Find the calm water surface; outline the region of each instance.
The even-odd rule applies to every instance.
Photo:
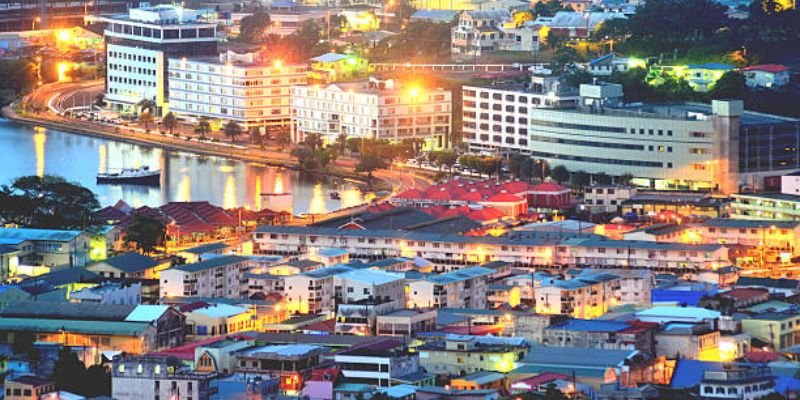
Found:
[[[133,206],[158,206],[170,201],[205,201],[227,208],[243,206],[253,209],[290,209],[295,213],[309,212],[320,213],[362,203],[363,196],[355,184],[330,178],[310,177],[295,171],[212,156],[204,156],[186,152],[169,150],[80,135],[56,130],[30,127],[0,118],[0,183],[7,184],[18,176],[50,174],[59,175],[88,187],[96,193],[102,206],[111,205],[121,199]],[[161,187],[96,184],[96,173],[136,167],[146,165],[153,169],[161,169]],[[341,200],[330,199],[330,190],[341,192]],[[261,193],[283,193],[287,195],[264,198]]]

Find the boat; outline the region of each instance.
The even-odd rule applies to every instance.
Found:
[[[334,200],[340,200],[341,198],[340,192],[336,191],[331,191],[330,194],[330,198]]]
[[[148,165],[137,168],[124,168],[118,172],[114,172],[98,173],[97,178],[97,184],[131,184],[135,185],[160,186],[160,169],[155,169],[151,170]]]

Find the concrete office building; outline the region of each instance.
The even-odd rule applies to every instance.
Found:
[[[98,19],[107,24],[105,32],[106,50],[106,100],[115,111],[132,112],[138,111],[135,106],[142,100],[154,101],[158,112],[163,112],[168,96],[168,57],[181,57],[210,56],[217,54],[217,25],[214,21],[214,16],[204,15],[195,10],[186,9],[180,6],[161,5],[152,7],[130,9],[127,13]]]
[[[437,88],[426,88],[414,86],[401,87],[400,83],[393,80],[380,81],[372,78],[367,81],[331,84],[325,87],[311,86],[296,86],[292,88],[291,100],[292,126],[292,137],[294,142],[301,142],[308,133],[319,133],[326,143],[333,143],[342,133],[350,138],[372,138],[394,141],[406,139],[422,139],[424,143],[423,148],[430,150],[445,148],[451,130],[452,92]]]
[[[463,95],[463,122],[464,142],[468,144],[470,151],[478,153],[515,152],[530,154],[528,113],[531,107],[574,107],[579,99],[578,91],[561,84],[556,76],[532,76],[531,82],[502,84],[484,87],[474,86],[464,86],[462,91]]]
[[[465,92],[465,136],[473,151],[486,146],[513,151],[520,149],[518,139],[526,140],[528,152],[534,158],[543,160],[551,166],[563,165],[572,171],[582,170],[591,173],[605,173],[618,176],[629,173],[634,175],[634,183],[659,189],[715,189],[725,194],[737,192],[740,187],[762,187],[761,180],[765,175],[774,175],[782,170],[800,169],[800,120],[743,110],[743,103],[735,100],[714,100],[711,104],[681,103],[681,104],[622,104],[622,87],[616,84],[587,84],[580,87],[580,100],[577,106],[557,109],[529,107],[527,134],[523,139],[522,134],[512,146],[514,139],[500,135],[505,130],[502,125],[492,126],[493,134],[466,136],[471,122],[466,113],[470,105],[475,106]],[[492,116],[477,114],[474,124],[486,126],[495,122]],[[504,110],[502,105],[489,107],[488,100],[477,100],[478,108]]]
[[[292,85],[305,85],[307,77],[307,65],[288,65],[263,53],[253,53],[239,54],[229,51],[216,57],[188,58],[169,58],[169,100],[170,110],[191,122],[203,117],[223,123],[234,121],[246,129],[253,127],[288,125],[290,115],[289,108],[290,92]]]

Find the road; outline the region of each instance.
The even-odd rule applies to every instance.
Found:
[[[281,150],[275,147],[264,148],[241,141],[232,143],[219,133],[212,135],[215,141],[201,139],[189,125],[179,129],[179,137],[167,134],[161,134],[158,129],[146,130],[138,126],[121,126],[105,123],[73,119],[60,115],[63,111],[74,106],[87,106],[93,104],[97,94],[103,92],[103,80],[80,83],[57,83],[44,85],[26,97],[23,101],[32,112],[24,116],[17,115],[10,106],[3,111],[10,117],[25,122],[49,125],[55,128],[85,134],[204,154],[217,155],[248,161],[293,168],[297,166],[288,149]],[[373,173],[374,177],[391,184],[393,193],[398,193],[411,188],[423,189],[432,185],[432,180],[425,175],[395,165],[390,170],[380,170]],[[333,162],[335,169],[327,171],[332,175],[348,176],[364,180],[363,175],[358,175],[353,171],[357,160],[347,157],[341,157]]]

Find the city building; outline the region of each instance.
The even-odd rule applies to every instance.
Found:
[[[52,392],[56,387],[55,382],[51,380],[38,377],[34,375],[26,375],[13,378],[6,379],[4,383],[5,394],[4,398],[10,400],[39,400],[44,394]]]
[[[664,325],[663,330],[655,334],[656,345],[655,346],[656,354],[665,356],[671,359],[680,357],[682,358],[705,361],[718,361],[720,354],[719,342],[720,340],[720,332],[712,329],[706,324],[668,323]]]
[[[390,306],[395,309],[404,308],[405,304],[405,280],[403,275],[396,273],[385,272],[380,270],[375,270],[366,269],[362,270],[354,270],[334,275],[335,296],[338,304],[347,304],[354,303],[364,300],[372,300],[392,303]]]
[[[344,82],[356,79],[362,79],[367,77],[369,73],[369,65],[368,60],[353,54],[327,53],[310,59],[311,65],[311,69],[308,75],[310,81],[325,84],[337,82]]]
[[[239,298],[244,292],[241,281],[249,268],[248,258],[235,255],[224,255],[226,256],[213,257],[197,263],[180,265],[161,271],[160,276],[160,287],[161,297],[187,296]]]
[[[410,338],[418,333],[431,331],[436,328],[437,311],[428,311],[403,309],[397,310],[387,314],[377,316],[376,321],[376,335],[383,336],[400,336]]]
[[[106,42],[106,89],[105,100],[114,111],[133,112],[139,111],[138,104],[143,100],[151,101],[155,105],[157,114],[162,114],[168,102],[169,58],[208,56],[216,56],[218,39],[215,15],[205,15],[197,11],[173,5],[160,5],[151,7],[129,9],[127,13],[99,18],[107,25],[104,34]]]
[[[481,371],[459,377],[453,377],[450,382],[450,387],[457,390],[478,390],[493,389],[503,393],[506,389],[508,382],[506,375],[498,372],[488,371]]]
[[[727,365],[721,370],[707,370],[703,372],[703,376],[700,383],[699,392],[702,399],[731,399],[754,400],[775,393],[775,379],[769,367],[765,366],[742,365],[742,366]]]
[[[567,314],[575,318],[589,319],[598,318],[607,312],[609,308],[620,304],[620,277],[609,274],[599,274],[595,275],[568,280],[557,280],[541,283],[541,286],[535,288],[536,300],[536,312],[544,314]]]
[[[779,351],[798,344],[798,337],[800,333],[800,315],[792,311],[785,312],[766,312],[745,317],[741,321],[742,331],[748,334],[753,338],[769,344],[773,349]]]
[[[618,185],[594,185],[584,191],[584,207],[594,213],[619,213],[619,212],[624,201],[628,200],[637,195],[637,190],[635,187]]]
[[[181,364],[177,358],[164,356],[125,356],[114,359],[111,370],[111,378],[112,398],[120,400],[153,400],[177,398],[204,400],[210,400],[215,393],[210,382],[216,377],[216,373],[194,371],[190,368]]]
[[[294,86],[291,97],[293,142],[301,142],[308,133],[319,133],[325,143],[334,143],[341,134],[351,138],[367,138],[394,141],[409,139],[419,139],[423,141],[422,148],[428,150],[442,149],[447,147],[452,124],[452,92],[437,88],[428,88],[409,83],[405,86],[394,80],[381,81],[372,78],[368,81],[330,84],[324,87],[314,86]]]
[[[113,278],[158,279],[158,270],[167,268],[170,262],[166,261],[159,261],[147,256],[134,252],[130,252],[121,254],[87,266],[86,269],[96,273],[102,277]]]
[[[322,362],[322,356],[331,349],[321,346],[297,343],[297,344],[267,345],[244,350],[238,353],[236,357],[238,361],[236,372],[247,373],[266,374],[278,377],[280,381],[279,387],[282,393],[289,396],[297,395],[303,387],[305,381],[311,377],[312,370]]]
[[[530,82],[518,83],[509,83],[487,86],[463,86],[463,119],[464,141],[472,152],[488,154],[515,152],[530,154],[529,137],[529,109],[533,107],[555,108],[576,106],[579,98],[578,93],[575,89],[561,83],[558,77],[545,75],[534,75]]]
[[[589,61],[588,66],[588,72],[594,76],[609,76],[615,73],[623,73],[632,68],[645,68],[646,64],[645,60],[621,57],[614,53],[609,53]]]
[[[484,10],[463,11],[459,14],[457,24],[451,30],[451,54],[457,58],[465,58],[476,57],[497,51],[514,51],[531,53],[539,51],[539,29],[533,27],[531,22],[518,23],[506,9],[482,11]]]
[[[779,64],[763,64],[761,65],[756,65],[743,68],[747,86],[754,88],[778,88],[788,84],[791,77],[790,70],[787,66]]]
[[[283,37],[291,35],[296,32],[303,26],[310,23],[316,24],[324,30],[327,26],[330,19],[338,14],[338,9],[334,8],[299,5],[297,2],[275,2],[267,6],[265,11],[269,14],[271,22],[266,34]],[[232,35],[238,36],[240,28],[240,23],[243,18],[253,14],[250,13],[231,13],[231,19],[232,25],[230,31]],[[329,29],[339,29],[333,26]]]
[[[800,220],[800,195],[781,193],[736,193],[731,195],[734,201],[730,204],[730,218],[737,219],[775,220],[778,221],[796,221]]]
[[[659,189],[714,189],[726,194],[738,192],[740,187],[760,187],[762,176],[800,167],[800,159],[790,149],[795,145],[793,137],[800,131],[800,122],[790,118],[745,111],[741,101],[713,100],[711,106],[695,103],[673,104],[621,104],[622,87],[614,84],[581,85],[581,101],[577,108],[567,109],[529,108],[528,147],[533,158],[542,159],[552,167],[562,165],[572,171],[582,170],[591,174],[604,173],[614,176],[633,174],[634,183]]]
[[[544,28],[545,34],[544,42],[550,35],[571,38],[589,38],[595,30],[605,22],[605,21],[618,18],[623,19],[627,18],[624,14],[613,12],[586,11],[582,12],[574,11],[557,11],[554,16],[538,16],[533,23],[534,27]]]
[[[240,306],[225,304],[215,304],[211,305],[203,303],[204,304],[188,304],[181,307],[186,316],[186,320],[187,334],[197,337],[215,336],[255,330],[257,321],[255,310]]]
[[[232,121],[237,123],[246,131],[254,127],[269,127],[288,126],[290,118],[290,92],[292,86],[306,84],[308,67],[303,64],[289,64],[281,60],[278,55],[272,55],[265,52],[239,54],[229,51],[220,55],[201,58],[172,58],[168,59],[169,71],[169,109],[179,117],[189,122],[195,122],[200,118],[206,118],[218,127]]]
[[[409,281],[408,286],[408,308],[485,308],[487,304],[487,283],[488,277],[495,272],[489,268],[479,267],[471,267],[440,274],[430,275],[422,279]]]
[[[631,350],[637,350],[643,353],[654,354],[655,348],[654,334],[658,328],[658,324],[634,321],[628,322],[580,319],[570,319],[565,322],[551,325],[544,329],[544,335],[541,344],[549,346],[574,347],[606,349]]]
[[[522,360],[528,352],[528,343],[524,338],[462,335],[449,334],[442,340],[434,340],[417,347],[421,366],[430,373],[447,378],[483,371],[491,371],[507,373],[515,368],[518,361]]]
[[[133,281],[129,283],[105,282],[97,286],[92,287],[88,287],[69,293],[69,301],[79,303],[117,304],[128,305],[137,305],[142,304],[142,283]]]
[[[726,73],[735,70],[735,66],[731,65],[719,63],[706,63],[704,64],[691,64],[687,66],[687,72],[686,79],[690,87],[699,92],[707,92],[712,89],[715,83]]]
[[[202,372],[213,372],[226,375],[232,373],[236,368],[236,353],[253,346],[254,342],[250,340],[230,339],[223,339],[212,343],[198,346],[195,348],[194,359],[195,370]]]
[[[386,388],[398,383],[395,379],[425,372],[420,369],[419,353],[410,352],[399,342],[387,341],[366,346],[337,352],[334,356],[334,363],[339,367],[342,374],[343,381],[347,383],[359,383],[373,385],[380,388]]]
[[[332,266],[324,268],[294,275],[286,276],[284,280],[284,299],[288,308],[292,313],[311,314],[317,314],[324,311],[331,312],[335,311],[335,285],[334,280],[335,275],[348,272],[353,269],[345,266]]]
[[[0,228],[0,245],[10,246],[18,250],[18,264],[15,269],[8,271],[9,275],[15,275],[19,272],[19,268],[27,269],[31,267],[43,266],[48,267],[81,267],[90,262],[91,244],[91,233],[75,230],[61,230],[18,228]]]

